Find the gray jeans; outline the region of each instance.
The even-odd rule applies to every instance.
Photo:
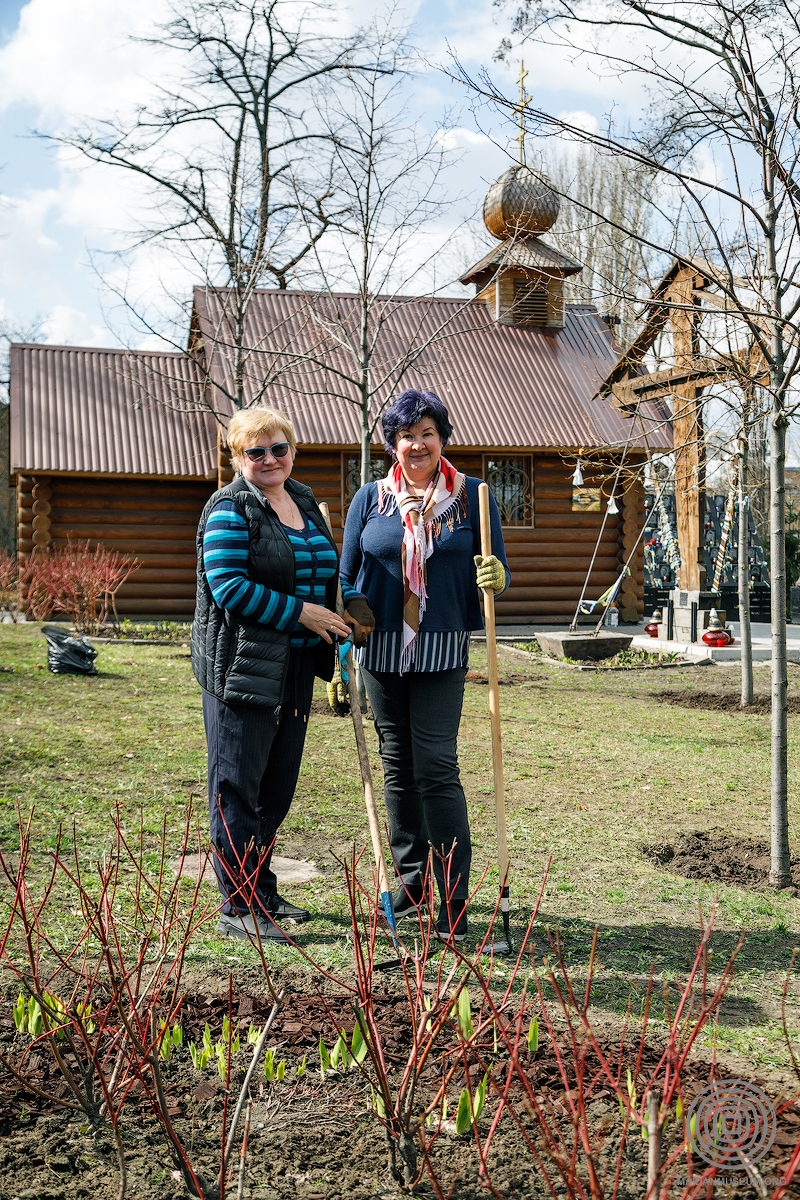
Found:
[[[398,877],[412,894],[419,889],[427,868],[429,843],[439,855],[453,851],[449,869],[448,892],[455,898],[465,900],[469,891],[471,842],[466,801],[458,770],[457,739],[463,700],[465,668],[405,674],[371,672],[362,668],[367,692],[374,713],[384,773],[384,791],[391,848]],[[445,898],[445,883],[441,860],[434,855],[434,868],[441,898]]]

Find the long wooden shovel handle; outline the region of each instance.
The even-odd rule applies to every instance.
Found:
[[[391,897],[387,871],[375,801],[373,783],[360,706],[355,681],[352,649],[347,652],[346,661],[352,683],[350,708],[364,791],[364,798],[373,853],[378,879],[379,890],[386,906],[386,897]],[[318,505],[332,534],[331,518],[328,505],[323,501]],[[337,602],[337,610],[341,615],[344,609],[340,583]],[[395,927],[393,913],[388,907],[387,915],[391,928]]]
[[[500,712],[494,593],[489,589],[484,589],[484,609],[489,681],[489,697],[498,852],[498,865],[502,897],[501,906],[504,913],[508,911],[508,857]],[[479,485],[479,503],[481,534],[481,551],[483,558],[492,555],[489,486],[484,482]]]
[[[371,770],[364,732],[361,710],[354,684],[351,691],[351,713],[364,790],[364,796],[373,853],[377,870],[379,889],[382,896],[389,892],[388,876],[376,808]],[[349,650],[346,659],[351,676],[354,681],[352,651]]]

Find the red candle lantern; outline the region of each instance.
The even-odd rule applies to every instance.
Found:
[[[709,626],[707,630],[703,635],[702,640],[706,645],[713,648],[722,647],[732,644],[734,639],[731,633],[727,628],[723,627],[718,615],[716,609],[712,608],[709,617]]]
[[[658,638],[658,625],[662,619],[662,615],[660,610],[655,610],[651,618],[650,622],[646,624],[644,632],[654,638]]]

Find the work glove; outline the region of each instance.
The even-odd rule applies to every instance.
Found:
[[[476,554],[474,561],[476,568],[476,578],[479,589],[484,590],[491,590],[496,596],[506,588],[506,573],[503,565],[493,554],[485,557]]]
[[[348,602],[343,614],[344,621],[352,627],[354,633],[353,642],[354,646],[364,646],[368,637],[375,627],[375,617],[366,599],[361,596],[354,596]]]
[[[343,676],[342,665],[338,652],[335,661],[333,677],[326,687],[327,694],[330,706],[336,716],[346,716],[349,710],[348,704],[347,681]]]

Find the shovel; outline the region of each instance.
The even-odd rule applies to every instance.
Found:
[[[495,941],[488,946],[486,952],[501,955],[513,954],[509,920],[508,854],[499,695],[499,687],[495,619],[495,597],[491,589],[484,589],[484,610],[489,682],[489,698],[498,854],[498,866],[501,890],[500,901],[505,941]],[[481,553],[484,558],[492,555],[489,492],[489,486],[484,482],[479,485],[479,505],[481,536]]]
[[[365,804],[379,889],[386,919],[395,948],[399,949],[392,898],[375,802],[373,783],[359,700],[355,686],[355,675],[351,648],[347,652],[345,661],[349,676],[353,680],[350,707],[364,791]],[[391,969],[402,965],[398,958],[375,964],[377,970]],[[332,530],[328,506],[323,502],[319,506],[330,531]],[[343,608],[340,586],[337,607],[341,614]]]

